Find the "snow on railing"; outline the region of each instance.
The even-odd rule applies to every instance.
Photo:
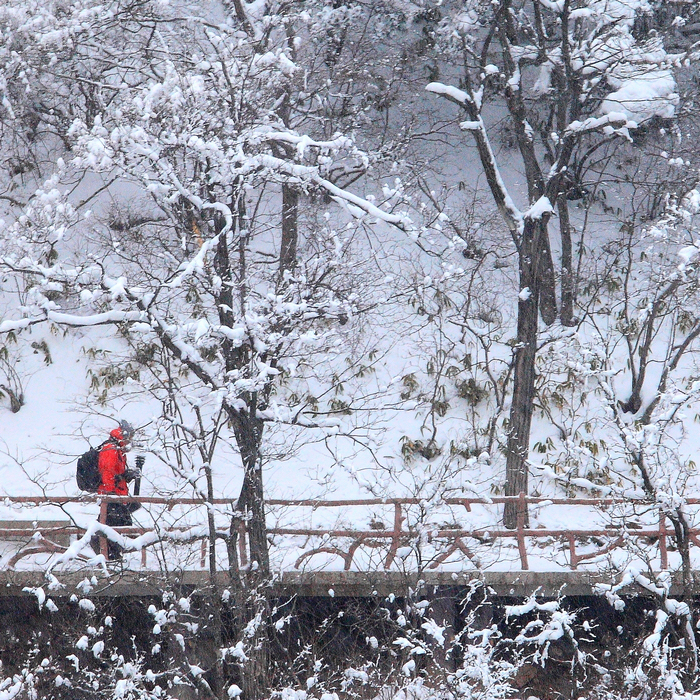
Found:
[[[466,528],[456,525],[405,526],[408,510],[416,506],[425,508],[427,502],[418,498],[321,500],[269,499],[266,506],[294,512],[306,508],[314,512],[324,509],[363,509],[386,506],[393,510],[393,526],[388,527],[382,522],[372,522],[369,530],[350,527],[268,527],[274,547],[285,538],[305,538],[305,542],[291,567],[297,569],[314,556],[322,554],[340,557],[347,572],[356,564],[355,556],[360,548],[381,549],[383,570],[391,570],[418,541],[432,545],[432,555],[426,564],[428,569],[437,569],[454,556],[465,556],[476,569],[481,568],[474,544],[482,550],[498,541],[515,540],[521,570],[530,570],[527,540],[558,539],[569,551],[565,568],[576,570],[580,563],[596,559],[634,540],[657,546],[660,569],[667,570],[669,563],[669,539],[674,540],[673,531],[667,528],[666,517],[657,504],[642,500],[624,500],[609,498],[551,498],[521,495],[517,496],[495,496],[491,498],[445,498],[436,506],[462,509],[471,514],[474,506],[493,510],[490,519],[491,524],[500,522],[499,506],[512,500],[519,504],[516,529],[504,529],[501,525]],[[0,541],[15,541],[21,543],[14,554],[4,556],[0,567],[12,569],[22,558],[41,553],[61,553],[67,550],[70,540],[83,537],[87,530],[68,520],[63,524],[59,521],[24,520],[15,517],[0,522]],[[0,500],[6,506],[53,506],[63,509],[72,504],[100,504],[99,523],[106,523],[107,502],[137,502],[145,506],[161,506],[166,511],[190,506],[209,507],[223,506],[230,515],[235,507],[235,499],[215,499],[208,502],[194,498],[88,496],[76,497],[25,496],[17,497],[7,496]],[[585,521],[592,511],[601,512],[616,508],[632,508],[654,515],[654,524],[625,523],[624,519],[617,525],[609,523],[597,528],[549,528],[541,524],[536,527],[528,527],[528,509],[543,508],[553,506],[573,507],[583,515],[586,507],[588,516],[568,518],[570,522]],[[125,537],[136,537],[133,548],[141,550],[141,566],[146,567],[146,545],[153,544],[155,538],[146,536],[157,532],[160,537],[178,545],[200,543],[199,567],[205,568],[207,560],[208,530],[199,523],[198,527],[172,526],[145,528],[140,526],[114,527],[114,531]],[[248,565],[246,527],[241,522],[238,541],[240,566]],[[700,548],[700,529],[690,528],[689,541]],[[592,537],[595,545],[594,551],[577,550],[577,545],[590,548]],[[700,499],[687,498],[687,506],[700,505]],[[321,540],[316,546],[305,548],[313,537]],[[106,554],[106,539],[100,536],[102,553]],[[222,528],[218,534],[225,535],[228,529]]]

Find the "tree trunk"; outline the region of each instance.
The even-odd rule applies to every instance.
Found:
[[[557,317],[556,282],[553,259],[549,239],[546,235],[541,237],[539,255],[538,279],[539,281],[539,311],[543,322],[548,326],[555,322]]]
[[[282,184],[282,229],[280,255],[279,278],[279,284],[284,286],[286,273],[292,271],[296,265],[298,232],[298,205],[299,195],[298,191],[294,186],[287,184]]]
[[[261,449],[264,423],[256,414],[258,402],[257,394],[251,393],[245,396],[246,409],[228,407],[227,411],[240,453],[244,471],[244,479],[236,509],[244,517],[249,538],[251,572],[255,572],[255,577],[265,579],[269,576],[269,560],[265,516],[261,454]],[[232,228],[228,238],[221,237],[218,242],[215,259],[215,269],[223,282],[217,301],[220,322],[222,326],[232,327],[235,321],[233,310],[234,302],[232,289],[234,277],[229,249],[234,232]],[[239,370],[249,362],[249,347],[245,344],[239,346],[228,341],[222,344],[227,371]],[[244,203],[237,192],[232,199],[232,210],[243,216]],[[239,248],[239,272],[242,279],[245,274],[244,248]],[[293,250],[296,257],[296,213],[294,204],[293,230],[294,234],[293,243],[288,243],[287,248]],[[218,234],[224,229],[223,217],[217,217],[216,224]],[[246,302],[241,299],[241,310]],[[239,221],[236,216],[234,225]]]
[[[250,560],[249,579],[252,584],[265,581],[269,578],[270,571],[263,486],[263,478],[260,451],[264,424],[261,419],[247,412],[231,409],[229,412],[244,468],[244,478],[236,510],[244,515],[249,543]]]
[[[557,204],[558,208],[561,243],[562,248],[561,257],[561,305],[560,318],[562,325],[569,327],[576,325],[574,314],[574,295],[573,260],[573,251],[570,220],[566,195],[562,193],[558,198]]]
[[[232,611],[234,615],[236,631],[239,637],[251,622],[256,630],[252,637],[246,637],[248,660],[244,666],[241,680],[245,700],[260,700],[268,695],[269,648],[267,627],[269,618],[265,611],[269,606],[259,588],[266,585],[270,575],[261,454],[264,423],[257,415],[258,395],[254,392],[246,392],[243,397],[246,408],[227,406],[227,414],[240,452],[244,473],[243,483],[231,520],[227,543],[230,583],[234,596]],[[241,191],[236,191],[232,197],[232,209],[237,215],[234,219],[234,226],[227,236],[219,238],[215,259],[215,269],[223,282],[217,301],[220,324],[230,328],[235,323],[233,290],[235,278],[230,252],[235,236],[235,226],[239,228],[237,271],[240,282],[238,303],[242,312],[245,307],[246,245],[242,223],[245,217],[245,204]],[[236,345],[228,341],[222,345],[227,371],[240,370],[250,362],[250,347],[246,344]],[[286,231],[293,233],[283,248],[280,264],[281,268],[291,256],[296,259],[296,192],[289,202]],[[249,560],[247,567],[243,572],[239,561],[238,550],[241,522],[248,534]],[[218,234],[223,230],[223,219],[219,216],[216,222]]]
[[[269,695],[269,648],[268,623],[270,615],[269,604],[264,590],[270,578],[270,569],[265,512],[261,458],[261,448],[264,424],[262,420],[255,416],[251,407],[250,413],[231,409],[229,414],[244,467],[244,480],[236,507],[236,513],[232,518],[229,540],[230,571],[236,578],[232,582],[238,619],[241,623],[239,633],[244,629],[253,630],[252,635],[245,637],[247,660],[244,666],[241,680],[244,700],[261,700]],[[244,581],[241,579],[237,553],[238,529],[242,518],[245,523],[248,539],[250,559]],[[255,406],[256,399],[253,395],[250,405]]]
[[[525,218],[519,254],[520,289],[516,340],[513,394],[509,419],[506,460],[506,478],[505,495],[512,496],[528,492],[528,475],[527,460],[529,452],[530,431],[534,404],[535,366],[537,347],[540,284],[539,275],[541,268],[539,257],[543,247],[542,239],[546,236],[547,218],[537,219]],[[518,506],[517,502],[508,502],[504,509],[504,526],[513,529],[517,526]],[[525,525],[529,520],[525,512]]]
[[[684,594],[688,591],[688,587],[692,584],[692,570],[690,558],[690,529],[684,514],[680,508],[676,508],[674,511],[668,514],[674,528],[675,537],[678,550],[681,556],[682,570],[682,578],[684,590]]]
[[[208,614],[205,619],[207,619],[208,635],[215,650],[209,683],[213,692],[216,697],[223,697],[224,686],[223,671],[220,656],[220,650],[223,645],[223,626],[221,614],[221,598],[216,579],[217,566],[216,555],[216,542],[217,538],[215,518],[213,509],[208,507],[207,512],[209,535],[209,586],[207,586],[204,598]],[[211,466],[207,466],[205,471],[207,487],[207,501],[212,504],[214,497],[213,476]]]
[[[247,627],[253,633],[246,640],[247,654],[248,658],[245,664],[242,680],[243,700],[262,700],[270,696],[269,670],[270,666],[269,622],[271,613],[268,597],[259,591],[252,591],[247,606],[247,613],[246,618],[252,622]]]

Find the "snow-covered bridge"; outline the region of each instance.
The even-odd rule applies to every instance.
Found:
[[[418,577],[438,585],[457,585],[477,577],[504,593],[541,586],[552,591],[566,584],[570,593],[589,591],[603,570],[620,570],[636,559],[655,571],[679,569],[681,563],[673,529],[659,506],[642,500],[588,499],[551,499],[521,495],[517,497],[453,498],[433,503],[416,498],[336,500],[270,500],[267,505],[271,563],[279,581],[317,595],[334,591],[357,592],[394,588]],[[188,498],[131,497],[142,504],[135,526],[114,528],[127,553],[117,569],[123,585],[135,585],[165,574],[181,581],[202,582],[209,577],[211,543],[214,538],[217,570],[225,572],[229,564],[222,539],[229,535],[230,519],[235,503],[226,499],[203,500]],[[5,497],[4,502],[5,519],[0,522],[1,574],[8,586],[29,585],[48,568],[70,578],[83,577],[97,562],[89,542],[101,529],[107,502],[120,499],[103,497]],[[500,525],[503,504],[510,499],[519,503],[519,527],[509,530]],[[249,565],[245,524],[241,524],[237,543],[240,566]],[[693,569],[700,557],[700,529],[689,530]],[[686,499],[690,515],[700,506],[700,499]]]

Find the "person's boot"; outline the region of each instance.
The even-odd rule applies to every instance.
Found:
[[[108,544],[108,561],[121,561],[123,558],[123,553],[122,547],[110,541]]]

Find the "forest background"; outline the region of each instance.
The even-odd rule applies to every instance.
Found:
[[[605,599],[618,611],[626,605],[617,593],[632,581],[652,594],[651,614],[630,622],[630,655],[610,669],[581,648],[574,621],[588,634],[591,624],[557,600],[510,607],[505,619],[525,619],[517,631],[479,626],[472,611],[455,637],[415,599],[374,610],[394,645],[372,634],[350,670],[325,663],[310,641],[293,659],[305,676],[275,668],[274,640],[288,619],[264,591],[298,545],[270,546],[271,521],[301,523],[299,513],[267,508],[270,497],[413,496],[421,500],[409,522],[419,534],[445,517],[444,500],[455,495],[611,496],[624,505],[617,512],[590,512],[588,521],[640,528],[661,511],[672,525],[671,569],[689,586],[696,566],[692,537],[698,514],[686,499],[697,494],[698,300],[698,6],[693,1],[552,0],[480,2],[155,2],[8,2],[0,7],[0,111],[1,137],[0,322],[1,462],[7,495],[75,493],[74,459],[125,416],[140,428],[138,449],[147,456],[143,494],[199,498],[204,508],[141,513],[156,534],[175,523],[208,540],[211,586],[190,598],[167,592],[149,614],[172,642],[125,645],[87,595],[78,602],[87,633],[63,630],[82,654],[43,656],[41,640],[13,655],[0,697],[92,694],[110,697],[220,697],[381,692],[505,697],[525,662],[545,664],[551,643],[564,639],[577,684],[604,697],[691,697],[697,686],[696,611],[670,593],[671,575],[658,571],[659,542],[633,542],[591,564],[611,576]],[[42,562],[52,586],[71,566],[104,567],[89,551],[89,536],[101,530],[89,505],[67,511],[87,533],[65,553]],[[476,568],[517,568],[510,548],[477,541]],[[400,556],[401,566],[418,571],[439,555],[420,534]],[[475,514],[479,526],[517,526],[517,505]],[[554,506],[525,513],[530,527],[552,527],[571,516]],[[202,625],[214,650],[202,667],[190,657]],[[165,539],[156,536],[163,571],[185,566]],[[562,550],[554,543],[541,552],[542,566],[560,567]],[[32,590],[45,616],[56,606],[42,589]],[[145,543],[102,529],[130,550]],[[247,530],[246,563],[239,561],[240,524]],[[313,561],[320,569],[338,566],[330,556]],[[39,519],[49,512],[35,507],[21,517]],[[219,570],[229,577],[223,591],[213,576]],[[5,517],[20,517],[8,502]],[[381,512],[361,516],[381,523]]]

